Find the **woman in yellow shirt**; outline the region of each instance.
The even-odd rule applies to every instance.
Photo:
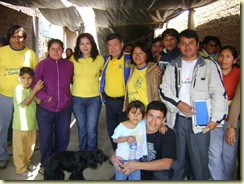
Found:
[[[78,125],[79,147],[81,151],[90,151],[97,148],[98,137],[98,133],[97,129],[100,112],[102,103],[101,101],[99,89],[99,79],[104,62],[102,55],[100,55],[96,44],[92,35],[88,33],[82,33],[77,37],[76,45],[74,50],[74,54],[71,56],[70,60],[74,65],[74,72],[72,89],[73,103],[73,112],[75,116]]]
[[[145,107],[146,106],[152,101],[156,100],[160,100],[158,89],[158,87],[161,82],[162,78],[162,74],[159,75],[156,71],[158,67],[156,63],[150,62],[149,61],[149,53],[146,44],[142,43],[138,43],[133,46],[131,54],[132,56],[132,62],[131,66],[130,75],[127,84],[127,91],[125,101],[124,110],[126,110],[126,107],[128,103],[135,100],[139,100],[144,103]]]

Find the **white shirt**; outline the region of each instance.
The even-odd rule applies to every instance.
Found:
[[[192,82],[193,72],[195,65],[197,61],[197,59],[193,61],[186,61],[182,60],[182,70],[181,83],[181,87],[179,93],[179,99],[183,102],[188,103],[186,104],[191,105],[190,96],[190,87]],[[185,116],[185,114],[180,111],[179,114],[182,114],[180,115]]]

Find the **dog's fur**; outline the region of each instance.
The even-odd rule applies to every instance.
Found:
[[[79,151],[66,151],[58,152],[52,155],[48,160],[45,167],[44,172],[44,180],[64,180],[65,177],[64,170],[72,173],[70,174],[69,178],[71,180],[85,180],[84,176],[83,175],[83,170],[89,167],[89,168],[96,169],[99,163],[100,164],[101,164],[106,161],[109,157],[103,153],[103,151],[99,149],[93,149],[95,150],[89,152]]]

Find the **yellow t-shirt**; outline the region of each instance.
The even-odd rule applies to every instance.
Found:
[[[99,78],[104,64],[104,60],[102,55],[98,55],[96,59],[93,61],[91,57],[86,59],[84,58],[80,58],[79,57],[78,62],[74,60],[73,55],[70,59],[71,63],[72,61],[74,65],[74,72],[72,90],[72,94],[73,96],[82,97],[92,97],[99,96],[100,93],[99,88]]]
[[[129,79],[127,83],[128,95],[129,103],[132,101],[136,100],[140,100],[146,106],[147,106],[149,102],[148,101],[147,88],[147,84],[146,77],[147,67],[146,67],[142,69],[137,69],[136,67],[133,73]]]
[[[105,92],[108,96],[113,97],[119,97],[124,96],[125,92],[124,77],[124,56],[123,56],[119,59],[113,59],[109,61],[106,71],[105,78],[106,79]]]
[[[36,53],[32,50],[28,48],[24,48],[23,50],[17,51],[14,50],[9,47],[11,46],[5,46],[0,48],[0,93],[5,96],[12,97],[13,97],[14,88],[19,84],[18,79],[18,73],[20,68],[24,66],[26,66],[34,69],[38,62],[38,59]]]

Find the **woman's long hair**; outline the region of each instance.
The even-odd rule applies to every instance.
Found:
[[[76,41],[76,45],[74,51],[74,58],[77,62],[78,60],[82,54],[80,50],[80,47],[79,47],[81,40],[81,38],[85,38],[84,37],[88,38],[91,44],[91,51],[90,56],[93,60],[94,61],[99,53],[96,42],[95,41],[92,35],[88,33],[81,33],[78,37]]]

